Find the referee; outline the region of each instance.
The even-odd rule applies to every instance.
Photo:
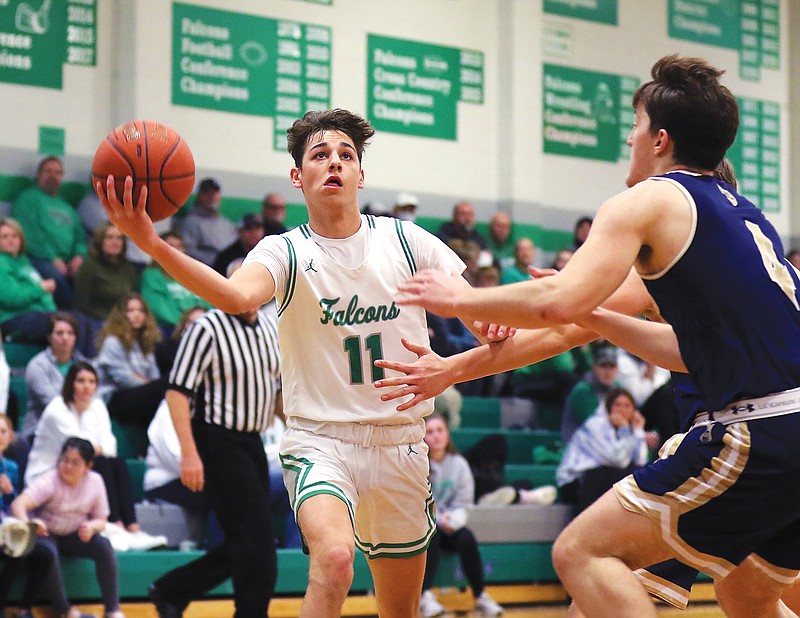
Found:
[[[239,315],[229,315],[213,308],[187,328],[182,338],[170,376],[166,398],[181,446],[181,482],[193,491],[205,490],[224,533],[224,542],[201,557],[162,576],[150,586],[149,593],[160,618],[179,618],[189,603],[232,576],[236,618],[265,617],[276,580],[276,563],[267,462],[260,434],[267,428],[271,412],[280,402],[280,379],[276,321],[256,310]]]

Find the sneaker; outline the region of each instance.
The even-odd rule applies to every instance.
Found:
[[[166,546],[168,541],[166,535],[151,535],[143,531],[139,531],[137,532],[127,532],[129,539],[129,549],[135,551],[145,551]]]
[[[438,602],[433,594],[431,590],[426,590],[421,595],[419,607],[420,615],[424,618],[432,618],[443,615],[447,610]]]
[[[474,607],[475,611],[485,616],[501,616],[504,612],[503,606],[501,606],[489,596],[485,589],[475,601],[475,605]]]
[[[478,502],[479,505],[509,505],[513,503],[517,494],[517,490],[511,486],[503,486],[481,497]]]
[[[107,613],[104,614],[104,618],[127,618],[121,610],[115,610],[115,611]]]
[[[119,526],[113,523],[108,523],[100,534],[108,539],[111,544],[113,549],[117,552],[124,552],[130,550],[130,534],[125,530]]]
[[[537,504],[546,505],[553,504],[557,496],[557,487],[550,485],[545,485],[532,490],[520,490],[520,504]]]

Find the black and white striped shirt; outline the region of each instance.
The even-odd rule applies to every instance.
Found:
[[[261,432],[267,429],[277,393],[280,389],[280,375],[277,326],[275,319],[265,316],[259,311],[256,323],[252,325],[237,316],[228,315],[217,309],[212,309],[189,326],[182,337],[169,379],[169,387],[193,397],[203,397],[192,408],[204,410],[204,419],[206,423],[241,432]]]

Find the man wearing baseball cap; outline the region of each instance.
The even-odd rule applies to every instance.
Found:
[[[229,264],[235,260],[244,258],[249,252],[264,236],[264,220],[258,213],[247,213],[242,218],[237,226],[238,238],[233,242],[218,253],[212,265],[216,271],[226,276]]]

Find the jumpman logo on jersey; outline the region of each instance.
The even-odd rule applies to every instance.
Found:
[[[311,259],[308,264],[304,271],[305,272],[312,271],[316,273],[319,272],[314,268],[313,263],[314,259]]]
[[[409,444],[408,446],[408,450],[407,455],[415,454],[419,454],[414,450],[412,445]]]

